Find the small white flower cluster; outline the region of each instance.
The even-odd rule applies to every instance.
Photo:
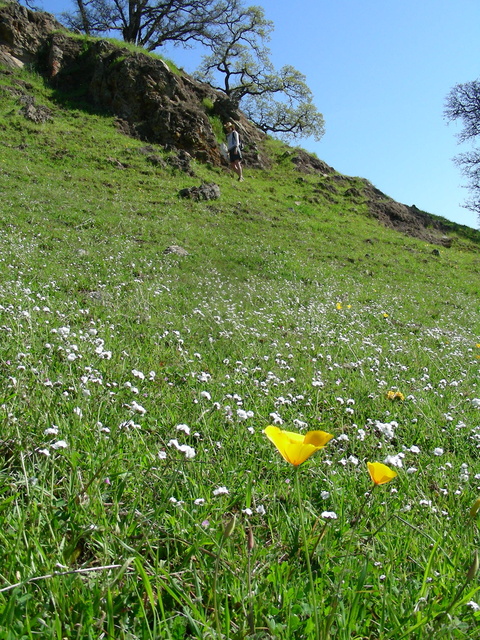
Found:
[[[229,494],[229,490],[224,486],[220,486],[212,492],[214,497],[215,496],[227,495]]]
[[[383,423],[378,420],[377,419],[374,423],[375,428],[390,441],[395,435],[394,429],[399,426],[395,420],[389,423]]]
[[[264,506],[265,505],[260,504],[255,508],[255,512],[262,516],[266,514],[266,510]],[[251,508],[246,508],[242,510],[242,514],[243,513],[248,516],[252,516],[254,512],[253,512]]]
[[[184,454],[186,459],[192,459],[195,457],[196,453],[194,448],[188,445],[184,444],[180,444],[177,439],[171,439],[167,444],[167,446],[176,448],[180,452]]]
[[[52,449],[55,451],[68,448],[68,443],[64,440],[56,440],[48,445],[49,448],[45,447],[36,449],[36,452],[47,457],[51,456],[50,449]],[[55,425],[53,425],[44,430],[44,435],[51,436],[57,436],[59,432],[59,428]]]
[[[406,455],[402,452],[399,453],[395,455],[388,455],[384,460],[385,465],[390,465],[398,468],[402,468],[403,466],[403,459]]]
[[[130,405],[126,405],[130,410],[143,416],[147,413],[147,410],[141,405],[135,401],[131,401]]]
[[[325,519],[326,520],[335,520],[338,518],[337,514],[333,511],[323,511],[321,514],[321,518]]]
[[[242,409],[237,409],[237,418],[241,421],[245,421],[254,417],[254,412],[250,410],[251,411],[246,411]]]

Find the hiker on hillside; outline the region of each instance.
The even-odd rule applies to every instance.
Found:
[[[228,122],[225,126],[225,130],[227,133],[227,147],[229,155],[230,165],[232,169],[238,176],[239,181],[244,181],[241,162],[242,158],[239,135],[235,128],[234,123]]]

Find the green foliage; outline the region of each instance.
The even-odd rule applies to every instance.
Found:
[[[320,141],[324,133],[324,119],[313,103],[313,96],[307,85],[305,76],[290,65],[283,66],[279,71],[275,70],[270,60],[270,52],[266,46],[273,28],[273,23],[265,18],[264,10],[258,6],[245,7],[234,4],[223,12],[222,23],[208,45],[211,54],[205,56],[197,72],[199,78],[225,93],[236,106],[240,106],[249,119],[262,131],[279,135],[285,140],[311,136]]]
[[[214,107],[214,101],[210,98],[204,97],[202,101],[203,106],[207,114],[213,131],[216,139],[220,143],[225,142],[226,138],[224,128],[224,124],[219,116],[218,116],[213,113]]]
[[[152,51],[169,42],[184,44],[194,41],[203,43],[211,40],[216,34],[214,28],[223,22],[223,15],[232,6],[238,6],[237,0],[177,0],[173,2],[163,0],[149,1],[128,0],[121,2],[110,0],[97,0],[90,2],[75,0],[73,11],[64,12],[61,17],[70,29],[90,35],[102,35],[114,32],[120,33],[124,40]]]
[[[81,33],[68,32],[68,36],[74,39],[83,41],[85,50],[87,52],[92,43],[102,40],[110,43],[122,50],[126,50],[132,53],[139,53],[163,61],[174,74],[181,76],[182,72],[173,61],[155,52],[151,52],[140,46],[138,46],[133,43],[120,40],[115,38],[107,37],[98,37]],[[115,60],[118,62],[125,58],[125,56],[120,56]]]
[[[370,216],[360,178],[299,172],[292,161],[296,151],[270,138],[264,148],[272,162],[270,171],[245,169],[246,182],[237,183],[228,171],[193,163],[194,177],[148,159],[142,142],[120,135],[111,117],[64,107],[40,78],[25,71],[19,76],[0,74],[1,183],[0,274],[0,542],[2,569],[0,588],[0,638],[140,638],[205,638],[228,637],[312,638],[314,626],[304,541],[309,549],[322,637],[383,639],[478,638],[478,576],[469,571],[478,543],[477,520],[468,514],[478,495],[480,317],[479,234],[451,225],[452,248],[433,255],[434,246],[386,228]],[[307,541],[302,539],[293,472],[263,435],[263,428],[281,418],[289,431],[322,428],[336,438],[299,469]],[[38,102],[52,109],[53,119],[41,125],[26,120],[14,91],[20,77]],[[365,462],[386,460],[389,455],[403,462],[396,479],[365,497],[371,486]],[[178,199],[180,188],[216,181],[222,197],[210,203]],[[186,248],[188,257],[164,252],[172,244]],[[399,390],[406,399],[392,402],[386,391]],[[227,539],[223,533],[234,515],[238,523]],[[246,543],[250,528],[256,545]]]
[[[207,97],[204,97],[202,101],[202,103],[204,107],[207,112],[208,113],[212,111],[214,107],[214,103],[212,99]]]

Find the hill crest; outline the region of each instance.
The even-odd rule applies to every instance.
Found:
[[[195,159],[218,167],[225,166],[220,149],[224,122],[236,121],[245,145],[245,162],[251,168],[268,169],[270,161],[264,147],[265,135],[250,123],[241,111],[235,108],[225,95],[183,73],[173,72],[164,61],[150,54],[139,52],[103,39],[78,37],[68,31],[50,14],[32,11],[15,3],[9,3],[0,9],[0,65],[14,72],[25,64],[34,65],[58,92],[59,102],[67,95],[69,103],[83,104],[114,115],[119,129],[125,134],[168,149],[186,152]],[[299,173],[314,173],[324,178],[320,191],[334,202],[340,186],[343,182],[353,206],[360,201],[366,202],[371,216],[385,226],[434,244],[449,247],[452,243],[451,232],[459,234],[477,242],[480,234],[466,227],[395,201],[377,189],[368,180],[360,179],[361,187],[349,187],[349,178],[338,173],[324,162],[303,150],[286,147],[286,153]],[[33,109],[33,99],[23,87],[23,100],[30,103],[29,118],[43,117],[41,111]]]

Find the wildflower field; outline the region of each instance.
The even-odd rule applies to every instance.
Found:
[[[366,204],[344,193],[359,181],[348,177],[334,199],[319,187],[330,178],[297,172],[283,143],[266,141],[273,167],[268,172],[245,168],[245,183],[236,183],[228,171],[193,163],[195,177],[147,158],[143,143],[117,133],[112,118],[57,99],[36,75],[0,75],[0,639],[135,639],[232,638],[375,640],[480,638],[480,601],[478,565],[480,490],[480,233],[451,226],[452,248],[439,248],[383,227],[368,214]],[[25,120],[12,90],[21,81],[54,116],[42,125]],[[222,198],[209,203],[181,200],[178,190],[205,181],[219,184]],[[188,256],[163,253],[171,245],[183,246]]]

